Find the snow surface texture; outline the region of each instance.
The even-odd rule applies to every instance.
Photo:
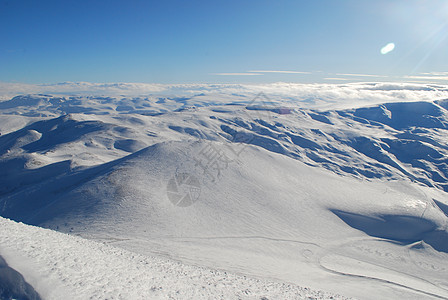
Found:
[[[107,245],[23,224],[0,218],[0,251],[6,253],[22,272],[29,275],[29,280],[41,293],[44,299],[233,299],[346,299],[343,297],[299,287],[291,284],[277,283],[235,275],[226,272],[191,266],[163,259],[140,255]]]
[[[0,103],[0,212],[3,217],[99,241],[142,255],[169,258],[181,262],[181,268],[207,267],[271,281],[287,282],[346,296],[364,299],[393,298],[419,299],[426,298],[448,298],[448,189],[447,100],[380,103],[369,106],[349,108],[328,99],[311,101],[249,92],[236,94],[232,93],[165,96],[155,95],[140,97],[23,95]],[[372,91],[399,91],[399,86],[366,84],[361,89]],[[444,87],[413,86],[419,93],[443,93]],[[107,288],[118,285],[103,283],[103,293],[115,293]],[[240,288],[235,288],[228,296],[239,297]],[[1,228],[5,237],[14,238]],[[9,256],[0,252],[14,266]],[[66,276],[61,266],[60,278]],[[254,292],[257,297],[270,297]]]

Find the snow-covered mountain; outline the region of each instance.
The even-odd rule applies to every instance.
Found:
[[[118,247],[145,257],[160,257],[177,261],[191,273],[195,266],[221,270],[264,280],[287,283],[363,299],[394,298],[448,298],[448,181],[448,100],[394,102],[359,106],[334,105],[325,109],[308,101],[259,93],[212,95],[205,92],[190,96],[147,96],[143,97],[22,95],[0,103],[0,215],[5,218],[62,232]],[[91,243],[64,235],[2,220],[0,254],[8,260],[15,249],[12,234],[48,235],[67,243]],[[240,294],[241,279],[236,279],[235,290],[222,297],[282,297],[283,290],[275,288],[274,294]],[[40,250],[22,251],[21,255],[32,261]],[[293,288],[295,294],[284,294],[284,297],[305,297],[301,289]],[[194,295],[200,297],[217,297],[216,290]],[[106,295],[114,295],[105,282]],[[193,297],[193,294],[180,294],[172,297]],[[169,293],[160,292],[155,296],[173,296]]]

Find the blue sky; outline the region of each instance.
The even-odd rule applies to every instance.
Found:
[[[152,1],[132,0],[122,1],[108,0],[72,1],[0,0],[0,82],[50,83],[69,81],[113,82],[196,83],[235,83],[296,82],[392,81],[415,81],[448,83],[448,0],[390,0],[266,1],[262,0]],[[381,54],[380,49],[389,43],[395,43],[395,48],[387,54]],[[293,71],[288,73],[259,71]]]

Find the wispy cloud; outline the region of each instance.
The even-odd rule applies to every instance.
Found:
[[[428,80],[448,80],[448,73],[447,76],[419,76],[421,75],[415,76],[405,76],[405,78],[413,79]]]
[[[264,74],[257,73],[253,73],[245,72],[243,73],[214,73],[211,75],[226,76],[253,76],[262,75]]]
[[[358,77],[370,77],[383,78],[388,76],[379,75],[369,74],[360,74],[344,73],[339,73],[335,75],[341,76]]]
[[[343,81],[347,81],[350,79],[344,78],[330,77],[326,77],[328,78],[324,78],[324,80],[336,80]]]
[[[437,76],[448,76],[448,72],[428,72],[424,73],[419,73],[422,75]]]
[[[297,71],[293,71],[275,70],[252,70],[247,72],[256,73],[273,73],[290,74],[312,74],[309,72]]]

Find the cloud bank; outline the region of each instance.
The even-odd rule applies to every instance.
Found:
[[[136,83],[99,83],[77,82],[66,82],[54,84],[36,84],[0,83],[0,99],[8,100],[15,96],[22,94],[47,94],[67,96],[105,96],[122,97],[145,96],[162,96],[166,97],[175,96],[195,97],[200,101],[206,102],[210,99],[222,99],[222,101],[232,101],[232,99],[251,99],[261,92],[274,101],[280,101],[286,105],[303,107],[327,109],[364,106],[387,102],[420,101],[428,101],[444,99],[448,99],[448,85],[400,83],[377,83],[373,82],[355,83],[313,84],[282,83],[260,84],[158,84]]]

